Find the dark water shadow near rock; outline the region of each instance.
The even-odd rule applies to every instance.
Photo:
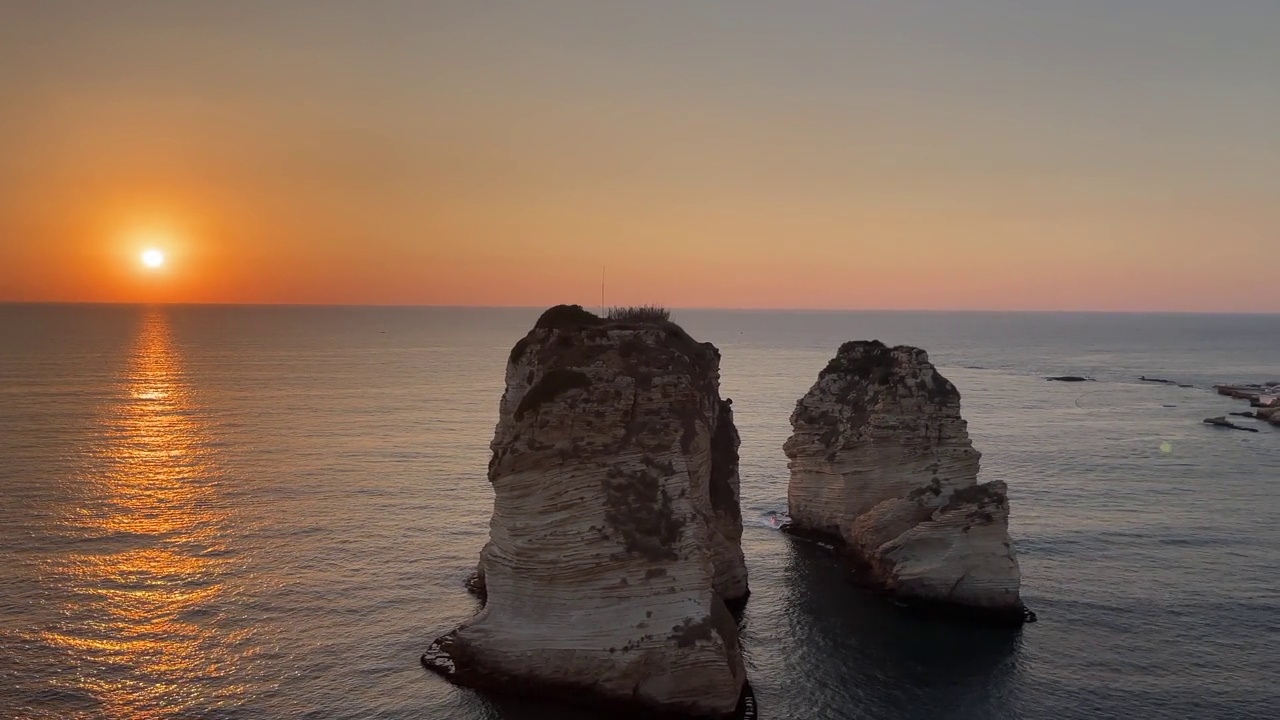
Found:
[[[509,696],[499,696],[484,694],[485,712],[482,717],[488,720],[593,720],[599,717],[598,711],[553,702]]]
[[[806,708],[782,706],[796,701],[793,690],[778,698],[756,683],[764,717],[862,718],[907,719],[1017,717],[1012,701],[1022,630],[968,625],[922,617],[852,583],[848,572],[831,552],[805,541],[792,540],[785,571],[785,610],[790,646],[783,662],[786,678],[801,678],[813,689]]]
[[[659,713],[642,707],[631,707],[615,704],[580,705],[554,702],[531,697],[485,693],[482,698],[485,705],[483,717],[487,720],[599,720],[604,717],[610,720],[690,720],[689,716]],[[750,687],[744,689],[744,696],[736,720],[755,720],[759,717],[773,717],[767,715],[757,716],[755,709],[756,701]]]

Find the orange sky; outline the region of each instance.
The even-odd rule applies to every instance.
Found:
[[[0,251],[0,300],[537,305],[598,302],[601,266],[608,266],[609,302],[708,307],[1280,311],[1280,84],[1280,8],[1263,2],[1225,2],[1210,14],[1189,1],[1083,4],[1067,15],[1050,3],[983,0],[964,11],[796,3],[787,11],[758,2],[627,6],[550,0],[537,8],[433,9],[423,4],[374,3],[375,11],[300,3],[139,3],[107,12],[97,3],[36,4],[0,9]],[[168,254],[161,271],[144,271],[138,255],[152,245]]]

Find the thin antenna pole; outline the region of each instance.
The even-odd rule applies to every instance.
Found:
[[[600,316],[604,318],[605,312],[605,280],[606,266],[602,266],[601,294],[600,305]]]

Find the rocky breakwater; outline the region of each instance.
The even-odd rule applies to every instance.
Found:
[[[1020,599],[1020,571],[1008,532],[1009,509],[1004,482],[977,483],[981,454],[971,444],[960,410],[960,394],[952,383],[937,372],[922,349],[903,346],[890,348],[877,341],[855,341],[844,344],[791,414],[793,434],[784,445],[791,473],[788,494],[791,533],[831,540],[851,561],[861,580],[902,602],[943,612],[1014,625],[1033,618]]]
[[[482,552],[476,584],[484,589],[485,604],[478,614],[432,644],[422,662],[458,684],[508,691],[516,690],[577,701],[589,700],[652,713],[718,718],[739,716],[751,704],[732,607],[747,599],[747,577],[740,544],[742,529],[738,493],[738,438],[729,403],[719,397],[719,353],[713,345],[695,341],[674,323],[659,319],[602,319],[575,305],[549,309],[510,353],[488,474],[496,495],[488,542]]]
[[[1216,385],[1215,389],[1219,394],[1248,401],[1252,407],[1256,408],[1253,417],[1267,421],[1276,426],[1280,426],[1280,381],[1272,381],[1263,384],[1255,385]]]

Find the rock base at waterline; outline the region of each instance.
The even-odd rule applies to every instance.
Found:
[[[813,544],[842,559],[850,570],[850,581],[883,598],[888,602],[908,612],[932,619],[938,619],[960,623],[1012,628],[1037,621],[1037,614],[1025,606],[988,608],[933,600],[925,598],[899,597],[888,591],[870,575],[866,566],[858,562],[856,555],[851,555],[843,540],[839,537],[826,532],[807,530],[788,523],[779,527],[780,531],[798,540]]]
[[[685,712],[668,708],[664,709],[640,706],[603,695],[592,694],[575,685],[534,682],[524,678],[491,673],[454,657],[453,632],[436,640],[421,657],[421,663],[428,670],[440,675],[453,684],[515,698],[535,698],[595,711],[599,717],[614,720],[694,720],[713,717],[693,711]],[[721,716],[715,720],[758,720],[758,704],[750,682],[744,683],[736,709],[730,715]]]

